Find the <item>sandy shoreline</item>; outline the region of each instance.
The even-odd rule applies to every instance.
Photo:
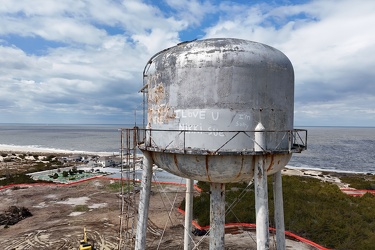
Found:
[[[104,156],[119,155],[121,152],[100,152],[88,151],[70,150],[47,148],[41,148],[33,146],[21,146],[0,144],[0,152],[8,153],[27,154],[33,153],[36,154],[52,154],[83,155],[96,155],[101,157]],[[331,169],[311,168],[302,168],[286,165],[285,169],[287,169],[289,173],[295,172],[296,175],[302,175],[306,172],[310,172],[314,175],[320,175],[324,172],[327,173],[341,173],[346,174],[344,173],[353,174],[375,174],[375,173],[367,172],[350,171],[344,170]]]
[[[0,152],[15,153],[43,153],[54,154],[52,153],[61,154],[75,154],[90,155],[107,156],[115,154],[119,155],[119,152],[94,152],[86,151],[70,150],[58,149],[44,148],[40,148],[33,146],[24,146],[8,145],[0,144]]]
[[[325,182],[335,183],[339,188],[344,189],[349,187],[349,185],[342,182],[339,177],[343,174],[369,174],[369,173],[364,173],[344,171],[340,171],[325,169],[314,169],[312,168],[308,169],[304,169],[286,165],[286,167],[282,169],[282,175],[305,176],[315,178]],[[42,158],[51,154],[83,155],[96,156],[103,156],[114,155],[108,152],[93,152],[83,151],[63,150],[43,148],[30,147],[22,146],[0,145],[0,152],[11,154],[36,154],[41,155]],[[119,174],[119,168],[112,174]],[[0,161],[2,161],[2,157],[0,154]],[[108,168],[103,172],[108,172]],[[138,157],[142,157],[139,154]],[[375,173],[370,173],[371,175]]]

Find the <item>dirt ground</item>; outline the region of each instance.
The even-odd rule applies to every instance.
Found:
[[[4,250],[33,249],[78,249],[80,241],[83,237],[83,228],[86,227],[88,238],[93,241],[96,249],[118,249],[121,243],[121,249],[133,249],[136,221],[132,215],[137,208],[139,193],[133,196],[137,198],[134,206],[127,202],[123,209],[124,213],[122,220],[122,229],[120,238],[121,199],[118,190],[115,191],[108,186],[113,180],[100,178],[69,186],[33,186],[18,188],[11,188],[0,190],[0,212],[4,211],[10,206],[27,207],[33,215],[7,228],[0,226],[0,244]],[[183,249],[184,221],[184,216],[176,210],[185,195],[185,187],[170,185],[153,185],[151,196],[147,240],[147,249]],[[232,234],[225,234],[226,249],[256,249],[256,239],[254,231]],[[195,249],[208,249],[209,237],[194,236],[195,245],[199,243]],[[287,249],[313,249],[305,244],[287,239]]]
[[[0,213],[4,213],[10,206],[25,207],[34,215],[8,227],[0,225],[0,249],[10,250],[27,249],[79,249],[79,241],[83,238],[83,228],[86,227],[87,235],[90,241],[98,249],[134,249],[134,245],[139,194],[128,197],[127,192],[124,200],[128,202],[122,208],[120,190],[114,190],[108,187],[115,181],[102,178],[92,180],[69,186],[50,186],[32,185],[14,188],[0,189]],[[176,209],[185,196],[185,187],[170,185],[158,185],[153,185],[149,211],[148,231],[146,239],[147,249],[183,249],[184,216]],[[46,158],[48,154],[42,153],[26,154],[22,152],[15,153],[11,152],[2,152],[0,156],[0,174],[4,175],[20,173],[31,170],[31,166]],[[256,237],[254,231],[228,230],[225,239],[226,249],[256,249]],[[209,237],[193,236],[195,249],[209,249]],[[307,245],[297,241],[287,240],[287,249],[313,249]],[[271,234],[270,244],[272,249],[274,238]]]

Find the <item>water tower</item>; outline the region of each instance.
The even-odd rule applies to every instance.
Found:
[[[293,130],[294,94],[294,74],[292,64],[284,54],[269,46],[259,43],[237,39],[209,39],[182,43],[158,53],[146,64],[143,92],[147,93],[145,101],[147,105],[147,121],[144,142],[139,146],[145,156],[145,165],[142,180],[142,188],[139,209],[140,216],[137,227],[136,249],[145,248],[145,243],[151,174],[153,163],[167,171],[191,180],[211,182],[210,249],[224,249],[225,195],[225,183],[248,181],[254,179],[256,196],[257,240],[258,249],[268,249],[268,208],[267,175],[275,174],[276,184],[275,192],[278,204],[275,209],[278,211],[276,227],[281,231],[280,238],[284,237],[280,170],[287,164],[293,152],[301,152],[305,145],[296,141],[298,131]]]

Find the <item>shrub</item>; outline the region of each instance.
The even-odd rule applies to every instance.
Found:
[[[57,156],[53,155],[48,155],[46,159],[46,161],[53,161],[53,159]]]
[[[329,248],[340,249],[372,249],[375,243],[374,230],[375,232],[375,196],[371,194],[367,194],[362,197],[351,197],[341,192],[337,185],[321,181],[313,178],[302,176],[283,176],[284,217],[286,230],[316,242]],[[235,222],[242,222],[255,223],[255,197],[253,187],[246,189],[247,183],[240,183],[238,184],[226,184],[226,208],[228,211],[226,215],[226,223]],[[210,210],[209,184],[198,182],[198,186],[202,189],[202,193],[198,196],[194,197],[193,206],[193,216],[201,226],[209,225]],[[269,202],[269,217],[270,225],[274,227],[274,212],[272,178],[268,178]],[[236,204],[230,209],[227,208],[233,204]],[[237,197],[242,196],[240,200]]]
[[[89,210],[88,206],[86,205],[77,205],[74,207],[74,211],[79,212],[85,212]]]
[[[62,174],[63,177],[65,178],[69,176],[69,172],[65,171],[63,171]]]
[[[375,190],[375,177],[373,176],[361,176],[351,177],[345,176],[340,178],[343,182],[347,183],[353,188],[360,189]]]
[[[33,178],[28,175],[24,174],[14,174],[4,179],[0,180],[0,186],[3,186],[11,184],[16,184],[31,183],[35,183],[36,181],[32,179]]]
[[[71,170],[75,175],[78,171],[76,166],[73,166]]]

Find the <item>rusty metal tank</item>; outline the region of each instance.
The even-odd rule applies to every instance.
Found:
[[[292,149],[291,133],[293,129],[294,95],[294,73],[292,65],[288,58],[280,51],[264,44],[240,39],[208,39],[183,43],[160,52],[150,60],[144,88],[147,90],[147,137],[141,149],[150,151],[156,165],[176,175],[201,181],[225,183],[249,180],[253,178],[256,155],[263,155],[267,168],[267,174],[272,174],[285,167],[291,157]],[[257,141],[257,135],[263,138],[261,142]]]

